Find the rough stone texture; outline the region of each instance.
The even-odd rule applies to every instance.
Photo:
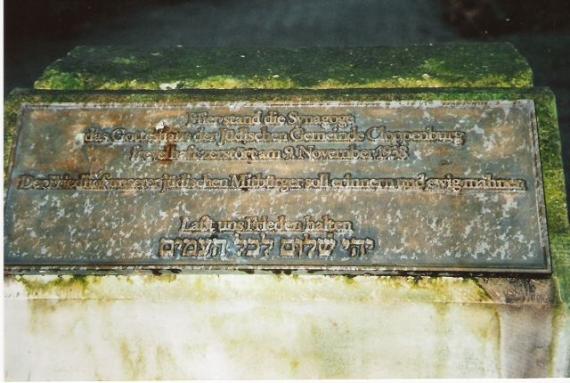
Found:
[[[203,49],[166,48],[141,50],[124,47],[77,47],[65,57],[49,65],[35,84],[36,89],[92,90],[97,89],[115,90],[120,89],[234,89],[238,88],[281,89],[384,88],[485,87],[532,87],[532,72],[529,66],[512,45],[503,43],[489,44],[458,44],[420,45],[401,48],[388,47],[343,49],[337,48],[264,49],[243,48]]]
[[[193,275],[72,277],[30,276],[6,278],[6,357],[8,379],[98,379],[222,377],[351,377],[523,377],[570,376],[569,354],[570,344],[570,238],[556,112],[552,93],[544,89],[522,90],[510,89],[452,90],[441,92],[427,89],[422,92],[399,90],[390,93],[369,91],[370,99],[462,100],[533,99],[536,105],[549,230],[553,261],[552,279],[405,277],[355,277],[243,275]],[[462,63],[444,72],[453,73],[444,86],[532,87],[529,69],[521,76],[501,72],[515,61],[511,56],[494,68],[500,74],[487,73],[493,81],[476,82],[486,69],[465,68]],[[108,74],[89,81],[97,88],[136,88],[150,78],[142,76]],[[7,146],[13,134],[19,103],[43,100],[46,94],[19,93],[6,105]],[[232,100],[251,90],[168,93],[166,99]],[[87,84],[71,70],[44,86],[59,89],[77,89]],[[323,92],[300,91],[305,100],[351,100],[347,91],[331,89]],[[153,102],[153,93],[135,93],[126,95],[102,94],[83,97],[107,102],[118,96],[124,101]],[[53,101],[82,102],[82,94],[50,93]],[[421,86],[421,79],[411,75],[412,83],[389,80],[383,87]],[[266,72],[258,82],[241,80],[231,86],[268,87]],[[252,94],[265,100],[291,98],[286,91]],[[84,78],[105,70],[105,65],[84,71]],[[168,76],[150,82],[155,90],[167,81]],[[224,74],[214,62],[216,70],[197,80]],[[382,84],[368,78],[351,84]],[[342,75],[335,86],[351,87]],[[475,53],[485,58],[483,45]],[[224,76],[217,86],[227,87]],[[216,87],[211,77],[205,85]],[[303,81],[314,86],[322,81]],[[106,61],[116,57],[108,51]]]

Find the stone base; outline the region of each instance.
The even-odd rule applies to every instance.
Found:
[[[281,378],[405,378],[541,377],[569,375],[570,324],[568,312],[553,305],[550,280],[529,280],[525,287],[512,288],[515,280],[491,279],[379,277],[363,276],[354,278],[300,275],[224,275],[191,275],[72,277],[38,276],[8,277],[5,290],[6,328],[6,378],[10,380],[96,380],[228,378],[270,379]]]

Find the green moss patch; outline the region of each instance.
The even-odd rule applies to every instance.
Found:
[[[385,47],[360,48],[242,49],[171,48],[139,50],[125,47],[77,47],[66,56],[50,65],[35,84],[36,89],[86,90],[149,89],[157,90],[178,89],[237,89],[242,88],[277,89],[384,88],[484,87],[532,87],[532,72],[526,60],[509,44],[500,43],[488,44],[472,43],[466,44],[419,45],[405,48]]]

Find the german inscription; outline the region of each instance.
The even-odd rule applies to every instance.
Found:
[[[24,105],[21,111],[19,131],[6,202],[5,259],[8,269],[38,270],[42,267],[97,269],[159,268],[219,270],[299,270],[357,273],[384,273],[414,271],[541,272],[549,270],[548,249],[533,101],[528,100],[481,102],[402,102],[196,103],[187,105],[93,104]]]

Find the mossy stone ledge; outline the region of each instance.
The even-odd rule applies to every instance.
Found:
[[[460,44],[418,45],[406,47],[263,49],[246,48],[238,49],[186,48],[182,47],[137,49],[125,47],[78,47],[46,68],[43,74],[35,83],[35,89],[70,90],[108,90],[131,89],[164,90],[171,89],[235,89],[239,88],[278,89],[380,88],[402,88],[483,87],[518,88],[533,87],[532,69],[511,44],[501,43],[484,44],[476,43]]]

